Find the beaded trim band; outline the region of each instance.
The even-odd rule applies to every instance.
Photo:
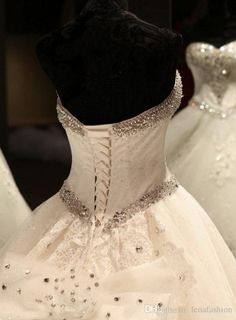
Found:
[[[232,114],[236,113],[236,107],[228,108],[227,110],[223,111],[222,111],[219,109],[211,107],[210,105],[204,102],[199,102],[193,99],[193,100],[190,101],[190,106],[198,108],[199,110],[204,112],[212,116],[213,117],[221,119],[225,119],[232,115]]]
[[[163,102],[156,106],[148,110],[133,118],[117,123],[113,125],[113,131],[114,135],[121,136],[129,136],[135,134],[139,131],[148,128],[153,127],[161,121],[167,119],[173,115],[179,106],[182,98],[182,86],[181,77],[178,71],[176,73],[175,85],[170,94]]]
[[[153,204],[167,197],[172,195],[177,189],[179,185],[176,178],[172,177],[159,185],[151,191],[145,194],[139,199],[132,204],[125,208],[121,210],[115,212],[114,216],[107,221],[103,229],[103,232],[108,232],[112,229],[118,227],[126,222],[139,212],[141,212],[149,207]],[[63,186],[59,192],[59,196],[69,211],[74,214],[79,216],[81,219],[86,221],[92,224],[92,215],[90,211],[85,207],[79,199],[77,195],[68,187],[67,182],[64,182]]]
[[[66,109],[63,107],[59,98],[58,96],[57,109],[58,119],[62,125],[64,129],[65,129],[69,128],[70,130],[83,136],[85,135],[85,129],[83,124],[76,118]]]
[[[59,192],[59,196],[60,198],[66,206],[68,210],[72,213],[77,215],[83,219],[89,219],[91,215],[88,209],[82,203],[78,197],[68,186],[66,180]]]
[[[173,89],[169,96],[160,104],[130,119],[119,122],[112,125],[112,131],[115,136],[129,136],[135,134],[141,130],[148,128],[153,127],[161,121],[166,119],[172,116],[179,106],[181,101],[182,95],[182,87],[181,76],[177,70],[175,84]],[[86,127],[63,106],[59,97],[58,96],[57,106],[58,118],[64,128],[69,128],[70,130],[83,136],[86,134]]]

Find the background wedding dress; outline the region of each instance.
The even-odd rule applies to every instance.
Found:
[[[7,240],[13,235],[19,226],[30,214],[30,210],[28,206],[21,195],[15,183],[9,168],[3,155],[2,151],[0,149],[0,248],[4,245]]]
[[[198,204],[178,183],[168,170],[165,163],[164,144],[166,130],[171,117],[179,105],[182,94],[180,77],[177,75],[175,87],[169,97],[161,104],[131,119],[110,125],[85,126],[58,102],[58,116],[67,133],[72,152],[72,163],[70,175],[59,192],[40,206],[8,247],[2,252],[0,279],[0,320],[22,320],[67,319],[100,320],[104,319],[125,320],[170,319],[193,320],[236,319],[236,262],[216,229],[207,215]]]
[[[200,203],[209,215],[223,236],[229,247],[236,257],[236,199],[235,195],[236,185],[236,42],[232,42],[218,49],[209,44],[201,43],[193,43],[187,49],[187,61],[195,79],[195,93],[188,107],[175,116],[171,122],[167,134],[167,158],[169,166],[180,182]]]

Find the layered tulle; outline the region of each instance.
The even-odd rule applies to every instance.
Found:
[[[170,168],[180,182],[199,202],[207,212],[222,235],[232,252],[236,257],[236,220],[235,216],[236,204],[235,190],[236,182],[236,131],[235,127],[236,121],[236,54],[236,42],[233,41],[219,48],[206,43],[194,43],[189,45],[186,51],[187,62],[193,74],[195,87],[194,94],[188,106],[174,117],[169,126],[166,140],[167,152],[167,158]]]
[[[224,119],[215,118],[200,111],[193,107],[188,107],[182,111],[173,119],[167,134],[167,158],[171,169],[177,177],[182,185],[197,199],[209,215],[221,233],[231,250],[236,256],[236,221],[235,217],[236,201],[235,195],[236,175],[236,129],[235,131],[236,116],[232,114],[230,118]]]
[[[213,224],[201,208],[183,188],[179,187],[174,194],[158,202],[143,212],[139,212],[122,226],[105,235],[97,235],[93,240],[91,236],[92,229],[66,210],[57,194],[37,209],[35,217],[30,219],[13,242],[18,245],[9,244],[3,256],[0,280],[7,288],[1,290],[0,309],[1,319],[36,319],[58,318],[78,319],[79,314],[84,319],[104,319],[108,313],[115,319],[149,319],[157,315],[165,319],[235,319],[236,271],[235,261]]]

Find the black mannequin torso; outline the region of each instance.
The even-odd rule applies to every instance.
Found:
[[[142,21],[124,9],[113,0],[90,0],[77,19],[41,40],[37,47],[37,53],[42,66],[54,84],[64,106],[83,123],[92,124],[115,123],[132,117],[158,104],[166,98],[173,87],[179,50],[182,41],[180,36]]]

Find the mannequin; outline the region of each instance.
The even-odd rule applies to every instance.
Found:
[[[84,124],[93,125],[118,122],[132,117],[162,102],[170,93],[174,85],[177,59],[182,42],[182,37],[168,30],[154,26],[141,20],[127,10],[127,0],[87,0],[77,19],[45,37],[37,45],[37,54],[42,67],[54,84],[64,106]]]

